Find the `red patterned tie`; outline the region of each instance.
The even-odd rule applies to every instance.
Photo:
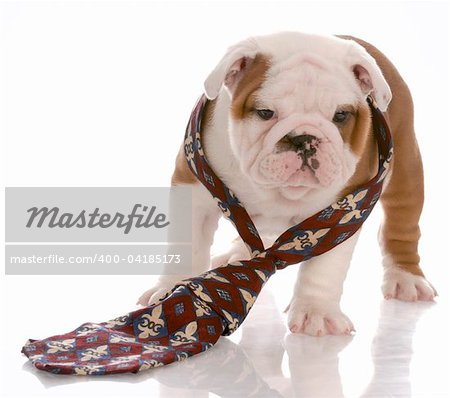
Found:
[[[384,117],[369,97],[368,101],[372,114],[373,131],[377,139],[379,155],[379,168],[376,176],[347,196],[284,232],[271,247],[265,249],[259,234],[247,212],[238,199],[215,174],[209,166],[202,150],[200,133],[202,116],[207,100],[203,95],[194,109],[187,127],[185,139],[185,153],[190,169],[211,193],[226,217],[233,223],[251,253],[251,260],[237,261],[204,273],[200,276],[182,281],[157,303],[107,322],[98,323],[85,323],[70,333],[54,336],[41,340],[29,340],[21,350],[38,369],[60,374],[95,375],[139,371],[183,360],[212,347],[221,335],[228,335],[235,331],[244,320],[255,301],[263,285],[276,270],[306,260],[330,250],[353,235],[367,218],[379,198],[392,154],[392,139]]]

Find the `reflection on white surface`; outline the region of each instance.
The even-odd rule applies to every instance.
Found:
[[[286,339],[286,347],[289,358],[289,364],[291,375],[291,381],[295,397],[332,397],[339,398],[344,397],[341,378],[339,372],[339,362],[338,355],[352,340],[352,336],[325,336],[322,338],[299,335],[289,335]]]
[[[411,396],[410,365],[413,353],[412,344],[416,325],[419,319],[433,303],[407,303],[396,301],[383,301],[381,305],[381,313],[377,332],[373,340],[372,349],[372,355],[374,368],[374,372],[372,380],[361,397],[381,397],[386,396],[407,397]]]
[[[101,390],[102,386],[126,384],[132,393],[131,385],[146,385],[150,382],[152,387],[146,396],[171,397],[301,397],[310,398],[321,397],[336,398],[358,396],[363,398],[402,397],[425,397],[429,395],[414,394],[411,385],[411,362],[414,354],[413,343],[416,336],[416,327],[421,318],[435,307],[435,303],[405,303],[397,301],[382,301],[378,325],[372,340],[373,375],[366,375],[368,382],[361,392],[352,391],[352,385],[363,356],[353,355],[353,363],[340,366],[340,355],[354,344],[358,345],[359,335],[314,337],[292,334],[287,331],[284,318],[275,304],[271,291],[264,291],[242,328],[239,343],[233,342],[231,338],[222,338],[213,349],[185,361],[135,375],[131,374],[95,377],[60,376],[38,371],[27,361],[22,369],[34,375],[47,390],[59,390],[64,386],[72,384],[76,387],[88,383],[97,390]],[[436,385],[428,387],[437,394],[428,396],[445,397],[443,389],[440,394]],[[89,388],[83,388],[84,392],[93,391]]]

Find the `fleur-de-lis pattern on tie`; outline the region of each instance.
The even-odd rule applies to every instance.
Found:
[[[390,132],[384,117],[371,98],[367,100],[372,113],[373,130],[377,139],[379,156],[379,168],[376,176],[340,200],[284,232],[271,247],[265,249],[256,227],[242,204],[237,197],[218,177],[209,165],[202,149],[201,138],[201,122],[207,99],[203,95],[196,104],[187,127],[184,146],[187,163],[193,173],[211,193],[225,217],[232,222],[251,253],[251,260],[236,261],[206,272],[199,276],[181,281],[157,303],[106,322],[98,323],[86,323],[71,332],[41,340],[29,340],[21,350],[38,369],[60,374],[97,375],[128,372],[137,372],[182,360],[211,348],[221,336],[234,332],[244,320],[255,302],[260,291],[266,282],[277,270],[327,252],[353,235],[367,218],[379,198],[392,155],[392,141]]]

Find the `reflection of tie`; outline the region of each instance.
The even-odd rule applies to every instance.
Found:
[[[232,222],[251,253],[251,259],[228,264],[179,283],[158,303],[107,322],[97,324],[85,323],[70,333],[54,336],[40,341],[29,340],[21,351],[40,369],[61,374],[106,374],[138,371],[182,360],[212,347],[221,335],[228,335],[235,331],[243,321],[256,299],[263,285],[276,270],[314,257],[330,250],[353,235],[367,218],[381,193],[382,185],[392,153],[392,143],[390,133],[384,117],[369,97],[368,102],[372,112],[373,131],[377,139],[379,154],[379,167],[377,176],[342,199],[284,232],[270,248],[265,249],[259,234],[245,209],[236,197],[215,174],[209,166],[203,152],[200,137],[202,115],[207,100],[203,95],[198,102],[192,114],[186,131],[185,144],[185,154],[191,170],[211,193],[226,217]]]

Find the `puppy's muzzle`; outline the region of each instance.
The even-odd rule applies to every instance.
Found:
[[[263,150],[260,154],[260,162],[258,162],[258,171],[265,181],[278,182],[287,186],[328,186],[341,176],[343,164],[343,155],[342,140],[339,133],[333,124],[318,117],[305,118],[300,115],[292,115],[284,119],[280,120],[264,138],[263,145]]]

